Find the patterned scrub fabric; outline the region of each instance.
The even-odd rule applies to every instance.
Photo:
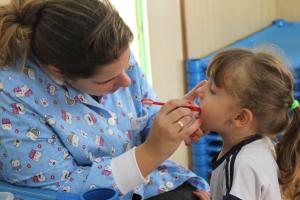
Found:
[[[198,188],[204,190],[209,190],[209,186],[201,177],[171,161],[166,161],[150,174],[150,181],[146,184],[136,187],[133,191],[126,194],[121,194],[117,187],[111,171],[111,159],[140,144],[144,141],[151,126],[154,116],[160,107],[154,106],[149,107],[141,104],[141,98],[147,98],[158,99],[147,82],[132,54],[127,72],[133,83],[127,88],[121,88],[117,91],[103,96],[98,102],[92,97],[66,85],[60,85],[46,74],[37,64],[29,60],[23,68],[17,67],[4,67],[0,72],[0,180],[19,185],[25,185],[31,187],[37,187],[74,193],[78,193],[98,187],[111,187],[118,191],[122,199],[130,199],[133,192],[138,194],[145,198],[174,189],[186,181]]]

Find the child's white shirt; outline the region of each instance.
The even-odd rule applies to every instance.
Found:
[[[280,188],[278,180],[278,167],[274,155],[274,147],[268,138],[257,138],[256,140],[242,146],[234,160],[234,151],[226,153],[223,157],[213,162],[213,169],[211,181],[211,194],[213,200],[240,200],[238,199],[247,200],[280,200],[281,198]],[[226,179],[226,170],[228,179]],[[233,170],[229,169],[233,166]],[[226,182],[227,180],[227,188],[226,186]],[[232,163],[233,160],[234,166]]]

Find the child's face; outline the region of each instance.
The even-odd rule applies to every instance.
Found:
[[[222,132],[230,131],[230,128],[233,127],[233,120],[238,110],[238,104],[236,100],[230,95],[226,92],[224,88],[219,88],[214,85],[212,81],[208,80],[205,85],[196,90],[200,98],[200,106],[202,110],[201,115],[203,121],[202,128],[207,131],[215,131],[219,133],[224,133]]]

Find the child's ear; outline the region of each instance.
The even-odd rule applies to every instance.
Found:
[[[241,128],[251,125],[253,121],[253,113],[248,109],[244,108],[242,109],[241,109],[239,113],[235,116],[234,122],[235,126]]]

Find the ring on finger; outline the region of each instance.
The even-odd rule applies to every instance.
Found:
[[[180,120],[178,121],[177,122],[177,123],[180,127],[181,130],[184,126],[184,125]]]

